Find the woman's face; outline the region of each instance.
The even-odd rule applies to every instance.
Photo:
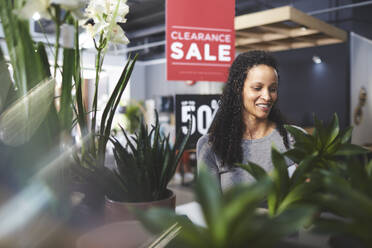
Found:
[[[268,116],[272,107],[276,101],[278,96],[277,94],[278,84],[278,77],[277,73],[275,69],[269,66],[265,65],[258,65],[251,68],[248,72],[243,88],[243,92],[244,118],[255,119],[266,119]]]

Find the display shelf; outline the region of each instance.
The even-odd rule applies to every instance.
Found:
[[[277,51],[316,46],[339,43],[347,41],[348,37],[347,32],[329,24],[289,6],[277,8],[235,17],[236,47],[237,51],[244,51],[256,49],[261,49],[271,51]]]

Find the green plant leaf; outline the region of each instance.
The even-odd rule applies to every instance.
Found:
[[[195,198],[200,204],[202,208],[203,215],[205,219],[207,226],[211,228],[213,233],[217,235],[223,234],[225,228],[218,220],[220,213],[221,213],[222,203],[220,187],[216,179],[209,174],[205,165],[201,165],[198,176],[195,186]],[[220,225],[215,226],[215,223],[219,223]]]
[[[291,186],[292,188],[304,182],[306,178],[305,177],[306,173],[310,172],[311,170],[315,168],[315,157],[313,156],[309,156],[302,160],[294,172],[291,178]]]
[[[308,154],[302,151],[303,150],[295,149],[291,149],[282,154],[292,160],[294,162],[298,164],[304,159],[305,159]]]
[[[51,79],[42,82],[31,90],[25,95],[12,104],[9,108],[0,115],[0,140],[4,143],[11,146],[18,146],[27,143],[39,128],[46,118],[53,100],[55,80]]]
[[[339,122],[338,117],[336,113],[334,113],[332,121],[328,128],[326,129],[327,139],[326,137],[325,147],[329,146],[335,140],[338,135],[340,130],[339,126]]]
[[[284,126],[289,133],[293,136],[296,142],[294,143],[295,148],[299,149],[308,154],[311,154],[315,147],[315,142],[312,136],[306,133],[298,128],[294,126],[288,125],[284,125]]]
[[[267,172],[260,166],[254,163],[250,162],[247,163],[249,164],[244,164],[238,163],[234,164],[242,168],[253,176],[256,180],[260,180],[268,176]]]
[[[369,150],[357,145],[347,143],[345,144],[340,145],[339,149],[333,154],[336,156],[348,156],[366,154],[372,152],[370,151]]]
[[[72,86],[73,84],[72,79],[73,79],[75,63],[74,64],[75,50],[73,49],[65,48],[63,51],[63,56],[62,79],[62,83],[61,92],[60,105],[59,120],[60,118],[61,127],[66,130],[70,130],[73,116],[72,107],[71,109],[72,103]]]
[[[290,181],[288,171],[288,166],[284,157],[279,151],[274,148],[276,147],[272,147],[271,156],[272,154],[272,161],[275,169],[278,173],[278,180],[274,182],[276,186],[280,190],[280,194],[279,199],[280,199],[286,195],[289,189],[290,183]]]
[[[307,199],[311,199],[311,194],[315,192],[320,186],[313,183],[305,182],[302,183],[297,185],[293,188],[291,190],[286,196],[280,204],[279,204],[277,212],[279,214],[281,213],[290,207],[294,204],[303,201]]]
[[[124,69],[113,92],[112,93],[102,115],[99,144],[98,152],[99,164],[103,165],[105,158],[105,152],[107,143],[110,135],[112,122],[117,108],[121,99],[121,97],[128,83],[136,61],[139,54],[136,54],[132,61],[129,57],[127,64]]]
[[[342,144],[349,143],[350,143],[352,133],[353,127],[351,126],[347,128],[343,133],[341,141]]]
[[[325,128],[323,122],[316,118],[315,114],[314,116],[314,126],[315,126],[314,130],[314,134],[316,141],[318,151],[324,149],[327,139],[326,129]]]
[[[233,232],[236,225],[241,219],[253,214],[259,203],[261,203],[268,194],[269,190],[271,190],[273,185],[271,180],[267,177],[263,177],[262,179],[255,183],[251,185],[246,185],[239,187],[234,188],[223,194],[228,194],[223,198],[232,199],[226,202],[223,209],[219,220],[221,220],[221,225],[225,225],[226,231]]]
[[[201,227],[194,225],[189,219],[184,216],[180,216],[169,210],[153,208],[146,212],[135,210],[136,214],[147,229],[154,233],[158,233],[163,231],[176,224],[181,226],[181,230],[175,239],[180,239],[183,243],[188,245],[188,247],[207,247],[212,244],[209,239],[205,229]]]
[[[0,76],[1,80],[0,89],[0,114],[4,108],[9,104],[9,95],[11,94],[7,94],[14,91],[13,86],[9,72],[7,63],[5,61],[1,48],[0,49]]]

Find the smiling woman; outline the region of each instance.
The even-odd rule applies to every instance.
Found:
[[[209,170],[219,181],[223,191],[238,183],[254,181],[253,177],[247,172],[240,168],[235,166],[236,163],[245,163],[252,162],[259,165],[268,172],[274,168],[271,159],[272,144],[280,152],[284,152],[293,144],[293,140],[288,134],[283,126],[285,122],[276,106],[278,95],[279,77],[277,63],[274,57],[269,53],[262,51],[251,51],[239,55],[231,66],[227,83],[222,96],[219,109],[212,123],[208,134],[201,137],[197,144],[197,153],[198,167],[206,165]],[[287,160],[288,166],[292,165],[293,161]]]

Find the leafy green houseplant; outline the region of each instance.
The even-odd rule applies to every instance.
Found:
[[[175,172],[179,161],[182,155],[190,134],[186,135],[183,140],[176,139],[175,146],[171,147],[169,136],[163,137],[160,132],[160,126],[157,113],[156,116],[156,122],[150,131],[142,118],[139,130],[134,137],[129,137],[122,128],[127,144],[125,148],[114,136],[111,140],[114,146],[113,150],[116,162],[116,168],[110,169],[106,167],[94,167],[94,170],[82,167],[76,167],[77,173],[90,182],[96,185],[97,189],[102,191],[107,197],[106,204],[106,215],[110,215],[109,219],[112,220],[116,217],[111,217],[111,212],[117,212],[116,208],[118,208],[116,202],[142,203],[160,201],[172,197],[172,204],[174,209],[175,198],[167,188],[169,182],[172,178]],[[131,213],[126,213],[117,218],[132,218]],[[123,211],[128,212],[127,207],[118,207],[123,209]]]
[[[280,154],[273,146],[272,151],[272,161],[275,169],[270,173],[268,173],[258,165],[253,163],[243,164],[237,164],[242,168],[252,175],[257,181],[268,177],[273,183],[272,189],[268,192],[267,196],[268,210],[270,215],[273,216],[279,214],[292,205],[300,202],[305,203],[311,198],[311,194],[321,186],[314,184],[310,184],[306,182],[307,174],[309,172],[309,168],[314,161],[313,156],[310,156],[300,162],[298,167],[290,178],[284,156],[285,155]]]
[[[360,155],[368,153],[368,150],[356,145],[350,144],[351,128],[349,128],[344,132],[340,132],[337,114],[333,116],[332,122],[327,126],[315,118],[315,127],[313,135],[308,134],[293,126],[287,125],[286,128],[290,134],[292,134],[296,142],[293,149],[281,154],[273,148],[272,153],[272,161],[275,169],[269,174],[259,166],[253,163],[249,163],[245,165],[239,163],[239,166],[248,171],[254,177],[258,180],[264,177],[269,176],[274,183],[274,187],[267,197],[269,212],[272,215],[279,213],[291,205],[300,202],[306,202],[311,201],[313,194],[321,189],[321,184],[308,183],[307,179],[312,171],[319,169],[324,169],[328,171],[333,171],[337,174],[345,174],[345,170],[350,166],[346,162],[345,157],[353,155]],[[284,157],[288,157],[298,164],[298,166],[291,177],[289,177],[287,166]]]
[[[351,129],[341,133],[338,126],[337,116],[335,116],[331,124],[327,126],[317,120],[317,126],[314,135],[309,135],[294,127],[286,127],[297,138],[295,148],[283,155],[274,149],[272,151],[274,170],[268,174],[258,165],[251,163],[244,165],[240,165],[256,178],[257,182],[252,185],[236,187],[222,196],[216,192],[217,185],[204,177],[208,176],[201,172],[196,188],[196,198],[200,202],[207,228],[196,226],[186,218],[170,213],[165,210],[153,210],[142,215],[142,219],[148,228],[156,232],[164,231],[153,243],[151,247],[165,247],[168,243],[170,247],[245,247],[250,244],[254,247],[266,247],[278,242],[277,237],[270,232],[272,227],[282,229],[271,222],[265,235],[254,236],[260,231],[248,225],[265,226],[254,219],[251,210],[257,208],[257,203],[267,198],[269,210],[264,220],[270,222],[294,210],[298,211],[307,205],[314,206],[313,210],[321,209],[329,215],[321,215],[314,219],[314,211],[309,213],[307,225],[313,222],[318,232],[328,235],[330,247],[371,247],[370,231],[371,227],[371,203],[372,162],[365,162],[361,160],[362,156],[369,152],[363,148],[349,143]],[[284,158],[287,153],[298,163],[298,167],[292,176],[288,177],[287,166]],[[342,239],[343,245],[338,244],[331,234],[346,235],[352,239]],[[240,227],[247,229],[234,235]],[[302,227],[303,223],[296,226],[297,230]],[[301,247],[301,242],[293,247]],[[249,203],[248,198],[256,200]],[[284,223],[291,225],[291,220]],[[315,239],[320,236],[313,234]],[[288,243],[285,247],[292,247]],[[261,187],[260,191],[254,190]]]
[[[48,172],[53,172],[53,178],[49,175],[48,181],[56,185],[47,184],[66,196],[65,191],[72,183],[70,179],[75,180],[77,175],[65,168],[70,164],[81,169],[103,171],[106,153],[106,146],[109,140],[114,115],[134,67],[137,56],[129,58],[111,94],[107,103],[102,109],[102,116],[99,123],[97,103],[100,73],[108,46],[112,43],[129,43],[120,24],[126,21],[125,16],[130,9],[124,0],[114,1],[109,1],[92,0],[88,2],[63,0],[52,0],[48,1],[38,0],[5,0],[0,2],[0,16],[3,28],[9,56],[9,66],[1,61],[1,88],[0,131],[1,135],[0,140],[1,152],[5,151],[7,160],[1,162],[9,168],[21,167],[16,171],[11,172],[16,177],[20,188],[27,184],[32,177],[49,164],[59,164]],[[93,103],[93,108],[89,109],[84,105],[83,92],[83,71],[81,66],[79,34],[82,25],[91,35],[97,52],[96,61],[96,72]],[[54,46],[46,40],[46,44],[34,42],[29,30],[29,22],[23,18],[29,18],[35,14],[39,14],[44,18],[52,20],[56,26],[56,40]],[[73,44],[61,44],[60,29],[62,25],[69,25],[72,29]],[[55,77],[59,72],[62,77],[61,94],[54,95]],[[53,59],[49,58],[44,45],[50,49]],[[59,156],[64,157],[64,162],[54,163]],[[77,136],[73,138],[71,130],[76,127]],[[85,7],[86,3],[89,3],[83,14],[80,7]],[[71,143],[74,138],[78,141],[76,146]],[[55,100],[59,101],[59,109],[54,104]],[[69,158],[73,155],[75,159],[72,163]],[[54,73],[50,72],[50,66],[54,67]],[[54,65],[49,65],[49,61],[54,61]],[[9,79],[13,77],[14,81],[9,83]],[[8,76],[12,72],[12,77]],[[62,53],[63,57],[59,58]]]
[[[33,42],[29,32],[29,22],[22,19],[13,11],[21,5],[21,1],[0,1],[0,16],[9,57],[9,63],[2,65],[0,86],[2,106],[0,120],[0,131],[1,135],[0,140],[3,152],[5,149],[9,159],[1,161],[11,170],[9,177],[13,178],[11,182],[16,189],[22,188],[28,181],[29,177],[40,169],[40,159],[46,153],[52,152],[59,143],[59,138],[60,128],[56,109],[52,103],[54,98],[53,92],[55,81],[49,77],[51,76],[48,59],[45,48],[43,44]],[[2,63],[4,63],[4,58],[1,54]]]
[[[83,14],[80,10],[86,5],[86,1],[52,0],[48,1],[34,0],[5,0],[0,3],[1,10],[0,14],[9,56],[9,61],[12,66],[16,98],[23,97],[24,112],[23,119],[29,123],[28,139],[22,143],[33,143],[29,147],[25,147],[23,155],[34,149],[42,148],[44,153],[59,146],[59,137],[62,133],[66,136],[71,136],[71,129],[78,125],[81,139],[86,141],[81,150],[81,156],[85,158],[89,157],[94,159],[101,167],[104,162],[106,146],[111,129],[112,119],[120,99],[131,74],[136,58],[129,58],[120,78],[107,104],[104,109],[99,128],[97,122],[97,108],[98,86],[104,58],[108,45],[113,42],[125,44],[129,42],[119,24],[126,22],[125,15],[130,11],[124,0],[108,2],[107,3],[97,0],[90,1]],[[81,68],[79,40],[79,23],[88,30],[92,37],[97,51],[96,62],[96,71],[93,110],[86,109],[83,103],[82,84],[83,80]],[[28,19],[36,15],[51,20],[55,23],[56,31],[56,38],[53,51],[54,73],[50,73],[49,59],[43,44],[34,42],[30,34]],[[46,81],[50,83],[48,89],[54,89],[54,78],[58,72],[62,77],[61,94],[56,96],[48,92],[49,102],[34,104],[34,109],[46,109],[47,114],[34,116],[30,111],[32,102],[28,92]],[[62,25],[68,25],[75,29],[73,44],[61,44],[60,36]],[[13,117],[14,121],[6,126],[19,126],[24,123],[14,123],[20,120]],[[53,103],[54,97],[60,102],[58,112]],[[59,51],[63,48],[62,64],[59,60]],[[36,160],[41,156],[39,152],[29,152],[35,155]],[[90,126],[87,116],[92,113]],[[48,46],[52,46],[46,38]],[[76,95],[71,92],[75,89]],[[3,129],[3,133],[9,131]],[[47,95],[42,92],[40,94]]]
[[[305,133],[295,127],[289,125],[285,126],[288,131],[295,139],[294,149],[290,150],[284,154],[298,164],[306,158],[313,156],[315,160],[311,167],[323,168],[327,170],[339,170],[344,157],[347,156],[359,155],[368,153],[369,151],[360,146],[352,144],[350,142],[352,131],[352,126],[343,131],[340,130],[338,118],[335,113],[330,124],[326,125],[315,117],[314,118],[315,127],[312,135]]]
[[[251,185],[239,185],[222,195],[215,179],[210,176],[206,170],[200,170],[195,187],[195,192],[196,200],[200,203],[206,227],[196,225],[187,218],[163,209],[153,209],[145,213],[139,213],[145,226],[155,233],[160,233],[166,230],[150,247],[164,247],[168,242],[171,247],[272,247],[278,243],[281,239],[296,231],[300,227],[308,222],[314,212],[313,208],[303,205],[299,205],[295,208],[289,208],[275,216],[271,216],[264,212],[258,210],[258,208],[273,185],[267,177]]]
[[[322,229],[330,233],[335,234],[335,240],[339,239],[342,242],[349,245],[339,246],[340,247],[371,247],[372,241],[370,234],[372,219],[371,220],[372,198],[371,190],[372,184],[372,160],[367,163],[358,159],[348,159],[348,164],[346,177],[323,169],[310,173],[311,183],[320,185],[325,189],[314,197],[315,202],[323,209],[332,214],[331,218],[326,216],[317,219],[316,224]]]
[[[115,138],[111,139],[114,145],[114,152],[117,168],[114,172],[116,176],[122,183],[122,187],[118,188],[122,193],[120,194],[110,193],[110,198],[117,200],[123,200],[131,202],[142,201],[153,201],[161,199],[165,197],[167,192],[167,186],[174,174],[187,143],[190,133],[181,140],[177,137],[173,147],[171,147],[169,136],[163,136],[160,132],[160,126],[157,113],[156,114],[156,124],[149,130],[142,117],[139,128],[134,138],[129,137],[122,128],[127,144],[128,150]],[[138,191],[142,192],[139,195]]]

